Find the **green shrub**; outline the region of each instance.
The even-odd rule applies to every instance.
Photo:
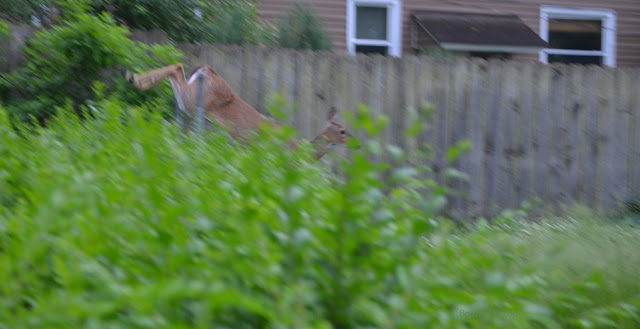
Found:
[[[38,16],[43,14],[43,7],[54,5],[53,4],[57,1],[53,0],[0,0],[0,16],[13,21],[21,21],[25,22],[29,21],[31,16],[34,15]]]
[[[283,18],[278,28],[278,45],[285,48],[319,50],[330,50],[332,45],[330,39],[322,27],[322,23],[317,16],[313,7],[305,4],[295,3],[285,18]]]
[[[79,1],[59,0],[0,0],[0,14],[15,21],[29,22],[32,15],[45,19],[46,14],[45,7],[59,8],[63,17],[67,16],[70,2],[75,7],[84,7],[88,13],[95,14],[106,11],[113,15],[116,19],[131,28],[146,30],[163,30],[171,40],[178,42],[205,42],[225,44],[263,44],[270,45],[275,37],[273,29],[260,21],[257,3],[251,0],[237,0],[233,1],[221,0],[204,1],[200,0],[171,1],[165,0],[83,0]],[[201,18],[196,17],[196,11],[200,12]]]
[[[167,89],[155,90],[148,94],[135,93],[120,74],[121,67],[136,70],[165,65],[178,61],[181,55],[176,49],[170,46],[149,46],[135,43],[128,38],[129,32],[126,28],[117,26],[112,18],[106,14],[95,16],[84,13],[81,8],[72,4],[67,10],[67,18],[63,21],[64,25],[55,26],[50,30],[39,30],[24,50],[26,57],[24,65],[18,70],[7,75],[0,88],[10,91],[4,101],[12,114],[24,120],[28,120],[32,117],[42,122],[53,114],[55,106],[60,106],[69,101],[76,108],[90,100],[96,98],[94,84],[99,81],[110,87],[107,91],[117,90],[126,101],[137,103],[148,101],[165,104],[164,108],[170,109],[169,98],[159,98],[159,95],[166,95]]]
[[[96,117],[83,121],[68,108],[63,108],[47,128],[11,124],[5,111],[0,110],[0,328],[392,328],[637,328],[640,324],[640,287],[636,281],[640,267],[638,231],[591,221],[548,221],[532,225],[502,218],[499,226],[482,223],[465,234],[435,215],[442,204],[440,187],[422,176],[422,167],[397,166],[413,156],[382,142],[385,118],[371,118],[365,106],[348,117],[361,139],[362,148],[339,160],[338,176],[325,166],[305,161],[312,153],[307,143],[298,153],[283,147],[282,138],[294,135],[289,128],[248,146],[235,145],[220,131],[204,134],[200,140],[181,135],[177,126],[165,124],[159,114],[144,107],[130,107],[116,99],[89,105]],[[422,123],[417,119],[406,135],[418,134]]]
[[[346,171],[347,180],[338,179],[321,166],[300,160],[311,155],[308,145],[298,154],[283,147],[277,136],[246,147],[236,146],[219,133],[207,134],[202,141],[179,137],[177,127],[164,125],[158,115],[143,108],[126,108],[123,103],[112,101],[94,105],[97,118],[81,121],[66,108],[45,128],[14,131],[4,114],[0,123],[0,180],[4,198],[0,214],[0,279],[8,284],[0,284],[0,316],[10,328],[20,323],[43,328],[65,324],[72,327],[92,325],[104,326],[167,327],[176,324],[195,327],[326,327],[330,324],[350,328],[376,319],[366,312],[394,290],[394,268],[405,259],[411,259],[419,234],[427,232],[430,226],[422,217],[430,214],[417,208],[418,194],[410,188],[398,188],[385,197],[379,177],[384,166],[369,163],[363,155],[356,156]],[[398,180],[409,180],[410,172],[398,173]],[[20,280],[6,280],[19,272]],[[40,245],[33,244],[43,234]]]
[[[10,27],[4,20],[0,19],[0,47],[5,50],[0,51],[0,62],[0,66],[4,66],[7,62],[6,57],[9,48],[9,44],[11,35],[11,31]],[[1,75],[0,79],[2,79]]]
[[[226,44],[252,44],[269,43],[271,38],[269,29],[260,22],[257,4],[249,0],[230,1],[222,0],[206,1],[194,0],[178,1],[156,0],[96,0],[93,7],[99,10],[111,5],[114,9],[113,13],[116,17],[125,22],[128,26],[147,30],[156,29],[165,31],[172,40],[188,42],[206,42]],[[200,12],[201,18],[196,17],[196,10]]]
[[[10,34],[10,28],[8,24],[3,20],[0,19],[0,42],[2,42],[6,41],[6,40]]]

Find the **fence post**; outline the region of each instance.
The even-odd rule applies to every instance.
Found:
[[[180,108],[180,106],[178,100],[176,99],[174,103],[174,111],[175,119],[178,124],[178,125],[181,129],[185,128],[183,126],[183,118],[182,114],[183,114]]]
[[[197,115],[197,130],[196,134],[199,138],[200,137],[201,133],[204,129],[204,118],[203,95],[203,76],[199,73],[198,80],[198,92]]]

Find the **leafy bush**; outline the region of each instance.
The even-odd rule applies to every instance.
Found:
[[[178,61],[181,55],[176,49],[170,46],[149,46],[135,43],[128,38],[129,32],[126,28],[117,26],[109,15],[105,14],[95,16],[84,13],[81,8],[72,6],[66,9],[68,13],[63,25],[54,27],[50,30],[39,31],[24,50],[26,56],[25,63],[20,69],[7,75],[0,88],[11,91],[10,96],[4,99],[10,112],[24,120],[29,120],[32,116],[41,121],[51,117],[55,107],[70,101],[76,108],[88,100],[95,99],[94,84],[99,80],[112,90],[119,90],[125,100],[132,102],[154,101],[168,105],[169,98],[163,99],[158,97],[168,90],[158,90],[144,95],[133,91],[118,71],[122,68],[136,70],[170,64]]]
[[[114,7],[113,14],[131,27],[148,30],[157,29],[165,31],[172,40],[191,42],[195,41],[228,44],[248,44],[269,43],[271,38],[269,29],[260,22],[257,4],[249,0],[228,1],[224,0],[205,1],[197,0],[175,1],[159,0],[96,0],[93,7],[98,10],[109,7]],[[196,12],[200,13],[200,18],[197,17]]]
[[[82,121],[66,107],[47,128],[11,125],[5,112],[0,109],[0,328],[125,328],[514,328],[637,328],[640,323],[640,287],[636,282],[640,264],[637,231],[585,221],[528,224],[502,219],[499,227],[480,223],[468,233],[458,232],[450,222],[437,220],[434,184],[421,179],[420,168],[391,166],[384,161],[368,161],[374,155],[398,161],[410,155],[382,143],[380,133],[386,122],[383,118],[371,118],[363,106],[349,119],[363,137],[363,147],[340,161],[340,177],[322,166],[303,160],[312,154],[307,144],[297,153],[282,147],[282,138],[294,134],[288,129],[249,146],[234,145],[220,131],[204,135],[200,141],[180,135],[178,127],[165,124],[157,113],[111,100],[89,105],[97,117]],[[419,122],[406,133],[417,133]],[[380,176],[390,176],[390,186]]]
[[[278,28],[278,45],[285,48],[319,50],[331,50],[331,41],[322,27],[321,22],[317,16],[313,7],[305,4],[295,3],[289,13],[281,22]]]
[[[120,22],[131,28],[147,30],[161,30],[166,32],[170,39],[175,41],[194,42],[206,42],[226,44],[271,44],[274,38],[274,31],[260,21],[257,4],[251,0],[237,0],[233,1],[221,0],[204,1],[200,0],[169,1],[165,0],[72,0],[73,5],[86,7],[88,13],[97,14],[104,11],[110,13]],[[28,22],[33,15],[45,20],[49,8],[68,7],[69,0],[0,0],[0,13],[11,20]],[[63,18],[66,13],[61,9]]]
[[[0,15],[10,20],[17,21],[29,21],[30,17],[33,15],[39,16],[43,14],[43,9],[54,4],[55,0],[17,0],[0,0]]]
[[[5,49],[4,51],[0,51],[0,62],[0,66],[5,64],[7,62],[4,56],[6,56],[7,50],[9,47],[9,43],[11,34],[11,30],[10,27],[4,20],[0,19],[0,47],[4,48]]]
[[[312,154],[306,147],[300,154],[283,149],[277,139],[263,141],[245,149],[231,144],[221,133],[205,136],[203,142],[179,137],[177,128],[164,125],[155,113],[137,107],[124,112],[123,104],[114,101],[96,105],[97,118],[81,122],[66,109],[47,127],[19,133],[27,136],[23,140],[4,117],[0,123],[2,188],[5,197],[1,213],[0,262],[4,277],[20,272],[21,279],[0,287],[5,324],[30,323],[43,327],[65,323],[71,327],[89,325],[161,326],[179,322],[185,326],[245,327],[274,326],[352,327],[363,321],[374,321],[365,313],[356,316],[350,313],[365,311],[368,303],[378,304],[392,290],[395,262],[410,257],[419,233],[430,228],[420,217],[428,214],[417,209],[418,195],[407,188],[399,188],[390,196],[383,195],[378,166],[370,163],[362,155],[355,157],[344,181],[333,177],[327,170],[299,159]],[[39,246],[29,247],[40,234],[48,235]],[[24,259],[18,265],[11,259]],[[399,180],[409,174],[398,173]]]
[[[7,40],[5,40],[10,34],[10,28],[8,24],[3,20],[0,19],[0,42],[3,42]]]

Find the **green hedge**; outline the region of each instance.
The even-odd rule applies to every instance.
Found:
[[[408,155],[381,142],[379,133],[386,120],[370,118],[364,106],[349,119],[359,132],[363,147],[340,161],[336,175],[324,165],[306,161],[311,152],[307,145],[297,153],[282,147],[282,138],[294,134],[289,129],[248,146],[237,145],[220,132],[208,133],[200,140],[181,135],[178,128],[165,122],[156,112],[110,100],[91,105],[96,118],[81,120],[68,109],[59,109],[59,115],[45,129],[10,123],[6,111],[0,111],[0,328],[515,328],[637,328],[640,324],[639,243],[637,230],[587,221],[558,221],[552,224],[526,224],[510,219],[517,214],[507,214],[494,225],[482,224],[464,233],[435,215],[442,204],[442,188],[421,177],[421,168],[392,166],[367,160],[374,155],[400,162]]]
[[[117,95],[122,100],[132,104],[153,103],[168,114],[172,107],[171,93],[168,83],[147,93],[136,92],[121,73],[122,69],[137,71],[145,70],[179,62],[183,55],[171,45],[148,45],[136,43],[129,38],[130,32],[126,27],[118,26],[110,15],[102,14],[95,16],[87,13],[87,9],[72,2],[65,9],[66,15],[62,22],[49,30],[39,30],[23,50],[25,57],[24,64],[17,70],[3,76],[0,80],[0,101],[14,117],[27,121],[35,120],[42,123],[49,119],[54,113],[54,108],[69,103],[76,109],[100,98],[105,94]]]

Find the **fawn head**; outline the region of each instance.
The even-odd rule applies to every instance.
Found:
[[[332,145],[339,144],[347,144],[350,139],[355,138],[342,126],[334,121],[337,113],[336,107],[332,107],[328,114],[326,126],[322,132],[319,137],[324,139],[324,140]]]

